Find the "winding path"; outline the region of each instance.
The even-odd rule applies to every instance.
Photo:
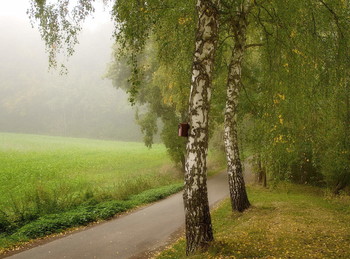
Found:
[[[48,259],[65,258],[69,259],[90,258],[112,259],[121,258],[144,258],[147,253],[163,247],[171,240],[171,236],[183,229],[184,223],[184,213],[182,197],[182,193],[178,193],[168,198],[115,219],[94,226],[83,231],[72,233],[66,236],[11,256],[6,258],[21,259]],[[221,173],[209,179],[208,184],[209,201],[211,206],[229,195],[226,173]]]

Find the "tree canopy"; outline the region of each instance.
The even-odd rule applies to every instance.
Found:
[[[243,93],[240,98],[239,118],[241,127],[239,134],[245,139],[244,145],[252,147],[253,153],[260,154],[271,177],[275,179],[289,179],[295,181],[324,183],[336,189],[349,184],[349,98],[348,83],[349,51],[347,47],[349,39],[349,2],[344,0],[270,1],[255,1],[248,18],[247,44],[249,48],[246,52],[243,73]],[[114,3],[112,16],[116,23],[116,62],[111,66],[107,76],[118,82],[118,86],[129,93],[130,101],[146,107],[147,112],[139,113],[138,119],[145,134],[146,145],[151,145],[154,134],[157,130],[157,117],[162,119],[164,127],[161,133],[176,161],[181,161],[184,151],[183,146],[172,143],[170,135],[174,134],[174,128],[177,123],[186,119],[186,109],[188,102],[190,70],[194,39],[193,32],[196,24],[195,9],[195,1],[118,1]],[[56,66],[56,54],[63,50],[69,55],[73,54],[74,46],[77,42],[81,22],[94,11],[92,1],[79,1],[77,6],[70,6],[69,0],[62,0],[51,4],[44,1],[32,1],[32,9],[28,11],[33,22],[39,20],[39,28],[48,48],[51,65]],[[211,127],[222,124],[225,93],[225,77],[229,60],[229,54],[234,35],[230,28],[231,17],[235,15],[242,1],[221,1],[220,10],[220,37],[216,59],[211,116]],[[129,76],[121,87],[121,76]],[[173,150],[182,150],[179,154]]]

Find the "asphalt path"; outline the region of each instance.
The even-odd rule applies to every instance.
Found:
[[[165,199],[117,218],[94,226],[83,231],[75,232],[63,237],[11,256],[6,258],[21,259],[36,259],[65,258],[69,259],[90,258],[98,258],[102,259],[117,258],[140,258],[145,257],[145,254],[160,248],[167,244],[173,234],[183,229],[185,218],[182,197],[182,191]],[[209,179],[208,186],[209,203],[212,206],[219,201],[228,196],[229,192],[226,172],[217,175]]]

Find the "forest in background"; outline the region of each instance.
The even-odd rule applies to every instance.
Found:
[[[141,141],[141,132],[135,123],[134,112],[127,100],[127,95],[122,91],[114,88],[109,80],[102,78],[111,59],[111,49],[112,45],[111,34],[112,28],[111,24],[100,26],[94,30],[86,30],[80,37],[80,43],[75,55],[68,63],[69,74],[60,76],[58,71],[48,71],[47,55],[42,41],[36,30],[30,28],[29,20],[19,20],[0,17],[0,26],[4,39],[0,41],[0,57],[1,61],[0,66],[0,131],[7,132],[40,134],[75,137],[81,137],[135,141]]]

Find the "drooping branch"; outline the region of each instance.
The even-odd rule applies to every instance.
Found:
[[[57,56],[61,53],[68,58],[74,54],[75,45],[78,44],[78,35],[82,28],[82,24],[85,19],[95,11],[91,0],[78,1],[78,3],[74,6],[70,5],[69,0],[59,0],[55,3],[48,3],[42,0],[32,0],[30,8],[26,11],[33,27],[38,21],[38,26],[41,37],[44,40],[49,58],[49,68],[56,68],[58,64],[57,61]],[[63,63],[60,67],[64,68]]]
[[[245,46],[245,50],[246,49],[253,47],[260,47],[265,45],[261,43],[257,43],[255,44],[248,44]]]
[[[258,114],[258,109],[256,105],[251,99],[249,96],[249,95],[244,84],[243,83],[242,81],[241,83],[242,89],[243,89],[245,94],[248,101],[252,106],[254,114]]]

